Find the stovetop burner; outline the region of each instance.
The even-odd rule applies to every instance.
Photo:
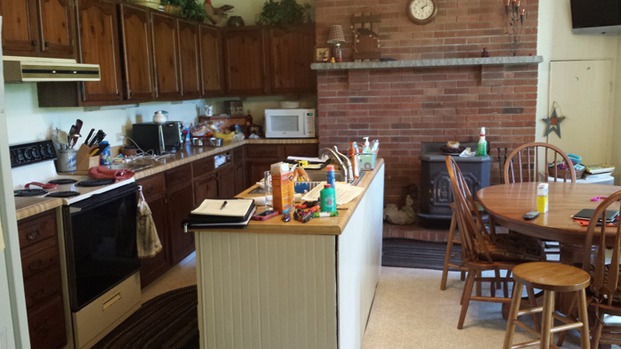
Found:
[[[72,184],[77,182],[77,180],[68,178],[62,178],[58,179],[51,180],[47,183],[62,185],[67,184]]]
[[[87,180],[81,181],[77,183],[77,186],[86,187],[100,186],[107,185],[115,183],[115,179],[91,179]]]
[[[54,192],[47,195],[46,196],[46,197],[50,197],[65,198],[76,196],[81,194],[80,193],[76,191],[57,191],[59,192]]]
[[[19,190],[14,190],[14,196],[19,197],[26,197],[41,196],[47,194],[47,191],[42,189],[17,189]]]

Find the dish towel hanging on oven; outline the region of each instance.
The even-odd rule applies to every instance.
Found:
[[[137,230],[136,234],[138,257],[142,258],[153,257],[162,250],[162,247],[152,215],[152,213],[144,197],[142,190],[142,186],[139,186],[139,199],[137,213]]]

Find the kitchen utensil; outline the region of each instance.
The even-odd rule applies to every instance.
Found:
[[[77,142],[78,138],[81,137],[80,133],[83,125],[83,121],[79,119],[77,119],[75,125],[72,125],[73,133],[72,138],[70,143],[70,147],[73,148]]]
[[[31,182],[30,182],[26,184],[25,183],[25,188],[30,190],[30,186],[34,185],[43,189],[53,189],[57,187],[57,185],[52,183]]]
[[[95,136],[88,145],[89,147],[98,146],[101,142],[106,136],[106,134],[102,129],[98,130]]]
[[[91,137],[92,137],[95,130],[96,129],[92,128],[91,129],[89,132],[89,133],[84,142],[84,144],[88,145],[88,143]]]

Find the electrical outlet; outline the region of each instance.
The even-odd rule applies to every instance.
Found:
[[[123,141],[125,137],[124,137],[123,133],[117,133],[116,136],[116,141],[122,142]]]

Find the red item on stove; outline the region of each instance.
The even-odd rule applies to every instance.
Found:
[[[57,185],[52,183],[31,182],[30,182],[24,185],[26,189],[30,189],[30,186],[33,185],[39,187],[43,189],[53,189],[57,187]]]
[[[105,166],[96,166],[98,167],[93,167],[89,169],[89,177],[95,179],[110,179],[123,180],[128,179],[134,176],[134,172],[129,170],[116,170],[110,169]]]

